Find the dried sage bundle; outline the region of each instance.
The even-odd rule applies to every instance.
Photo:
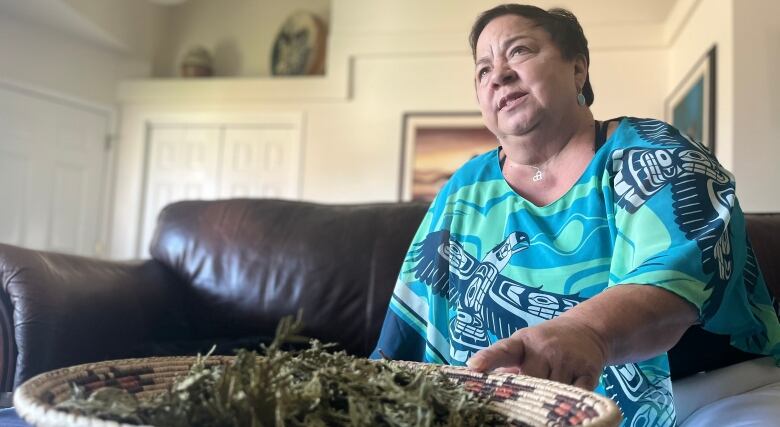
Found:
[[[435,369],[417,370],[384,361],[372,361],[329,350],[330,346],[311,339],[309,349],[285,352],[280,348],[283,343],[302,339],[297,334],[301,328],[300,315],[297,321],[287,317],[280,322],[274,341],[257,352],[241,350],[230,365],[207,365],[208,355],[198,358],[186,375],[177,379],[167,391],[147,400],[139,399],[123,390],[111,388],[100,389],[87,396],[84,390],[74,385],[72,397],[57,405],[58,410],[130,424],[178,427],[193,426],[214,427],[247,426],[255,427],[312,426],[471,426],[506,424],[506,418],[486,408],[486,400],[460,388]]]

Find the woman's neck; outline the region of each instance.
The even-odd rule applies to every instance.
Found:
[[[528,139],[519,143],[515,141],[501,141],[502,149],[502,172],[508,184],[519,194],[538,206],[544,206],[556,200],[568,191],[581,175],[594,155],[595,123],[592,118],[583,124],[578,122],[576,127],[566,132],[557,132],[557,138],[551,136],[546,145],[543,140]]]
[[[576,121],[565,123],[552,123],[546,126],[538,126],[527,134],[519,136],[505,136],[499,139],[507,161],[517,166],[530,166],[537,167],[548,166],[563,154],[569,146],[584,142],[593,142],[595,132],[593,114],[586,108],[582,113],[577,115]]]

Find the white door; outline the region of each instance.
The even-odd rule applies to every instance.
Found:
[[[151,129],[148,160],[141,242],[139,249],[139,256],[148,257],[148,251],[159,213],[163,207],[175,201],[190,199],[214,199],[217,195],[219,157],[221,134],[222,130],[217,126],[156,126]]]
[[[0,212],[0,242],[31,248],[91,256],[95,255],[101,228],[101,217],[107,159],[106,140],[109,120],[106,114],[66,102],[0,86],[0,198],[2,205]]]
[[[250,197],[297,199],[299,192],[300,149],[300,127],[292,124],[271,123],[262,125],[154,125],[151,130],[147,149],[148,155],[143,213],[137,255],[141,257],[149,257],[149,247],[156,227],[158,215],[164,206],[175,201],[197,199],[216,199]]]
[[[298,146],[295,142],[298,134],[295,128],[236,127],[225,128],[219,197],[224,198],[258,197],[263,198],[296,198],[298,193],[298,165],[299,159]]]

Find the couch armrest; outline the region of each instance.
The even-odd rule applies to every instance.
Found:
[[[35,375],[56,368],[100,360],[136,356],[130,352],[141,343],[181,326],[178,307],[183,288],[180,281],[165,267],[156,261],[114,262],[32,250],[0,244],[0,390],[8,391]]]

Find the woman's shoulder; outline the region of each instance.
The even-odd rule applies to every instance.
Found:
[[[729,174],[722,166],[711,149],[701,143],[670,124],[660,120],[648,118],[623,117],[618,128],[611,139],[611,156],[614,161],[621,152],[628,150],[634,151],[636,150],[652,152],[659,156],[664,156],[664,152],[670,158],[679,158],[681,162],[687,165],[690,161],[707,163],[712,168],[723,169],[724,173]]]
[[[609,151],[604,154],[605,166],[609,172],[617,198],[615,203],[632,213],[663,188],[670,187],[672,199],[677,202],[689,192],[705,197],[701,203],[709,203],[708,189],[717,186],[723,195],[733,193],[734,184],[733,175],[724,168],[709,149],[669,124],[659,120],[633,118],[629,117],[624,119],[613,137]]]
[[[628,116],[619,118],[619,123],[613,134],[612,140],[616,148],[646,147],[651,148],[688,148],[695,149],[704,153],[708,153],[710,151],[699,142],[693,139],[670,124],[661,120],[650,118],[641,118]]]

